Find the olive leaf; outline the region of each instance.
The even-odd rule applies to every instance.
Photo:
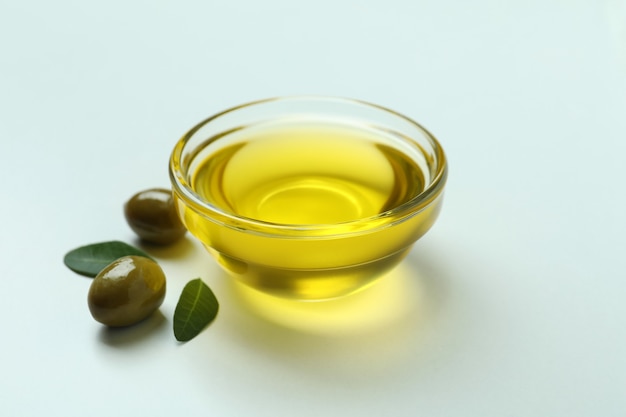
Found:
[[[132,255],[145,257],[152,259],[149,255],[137,248],[120,241],[109,241],[82,246],[67,253],[64,258],[64,264],[70,269],[80,274],[91,277],[95,277],[101,270],[114,261],[124,256],[128,256]]]
[[[217,315],[219,308],[218,302],[214,294],[211,290],[199,277],[187,283],[182,292],[174,312],[173,325],[174,333],[177,340],[183,342],[191,340],[203,330]]]

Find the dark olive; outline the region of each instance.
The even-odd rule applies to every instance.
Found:
[[[127,256],[118,259],[107,266],[94,278],[88,293],[88,303],[90,311],[95,320],[110,327],[127,326],[138,322],[146,318],[159,308],[164,299],[166,290],[166,282],[164,273],[160,266],[152,260],[142,256]]]
[[[124,213],[127,221],[132,230],[142,239],[147,242],[164,245],[173,243],[183,237],[186,231],[184,226],[178,217],[170,190],[157,188],[142,191],[134,195],[124,206]]]

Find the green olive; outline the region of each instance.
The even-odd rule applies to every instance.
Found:
[[[166,189],[161,189],[158,188],[142,191],[134,195],[124,206],[124,213],[127,221],[132,230],[142,239],[147,242],[164,245],[173,243],[183,237],[186,231],[176,212],[171,191]]]
[[[116,260],[103,269],[94,279],[89,290],[88,297],[89,309],[94,319],[103,324],[113,327],[127,326],[138,322],[146,318],[159,308],[164,299],[166,290],[166,282],[164,272],[156,262],[148,258],[139,256],[126,256]]]

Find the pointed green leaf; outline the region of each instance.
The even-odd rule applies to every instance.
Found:
[[[64,262],[67,267],[76,272],[85,276],[94,277],[105,267],[117,259],[122,257],[131,255],[142,256],[152,259],[149,255],[137,248],[120,241],[109,241],[83,246],[75,249],[67,253],[64,258]]]
[[[177,340],[183,342],[191,340],[203,330],[216,316],[219,309],[219,305],[215,296],[209,287],[199,278],[197,278],[187,283],[182,292],[175,310],[173,322],[174,333]]]

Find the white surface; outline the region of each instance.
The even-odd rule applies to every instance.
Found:
[[[626,4],[623,0],[425,1],[349,2],[237,1],[208,2],[119,1],[95,2],[61,0],[0,3],[0,170],[3,188],[0,297],[0,416],[84,415],[221,416],[623,416],[626,409],[626,224],[625,218],[626,90]],[[76,246],[111,239],[135,242],[120,213],[123,202],[139,189],[168,185],[167,159],[176,139],[197,121],[228,106],[263,97],[302,93],[350,96],[389,106],[420,121],[440,139],[448,153],[451,169],[443,213],[434,228],[415,247],[407,263],[372,291],[323,311],[297,311],[284,305],[273,318],[244,298],[191,239],[171,250],[156,252],[170,280],[161,316],[128,331],[108,332],[91,319],[85,301],[90,281],[64,268],[62,255]],[[184,282],[201,275],[216,291],[223,308],[213,325],[188,344],[177,344],[171,330],[171,316]]]

